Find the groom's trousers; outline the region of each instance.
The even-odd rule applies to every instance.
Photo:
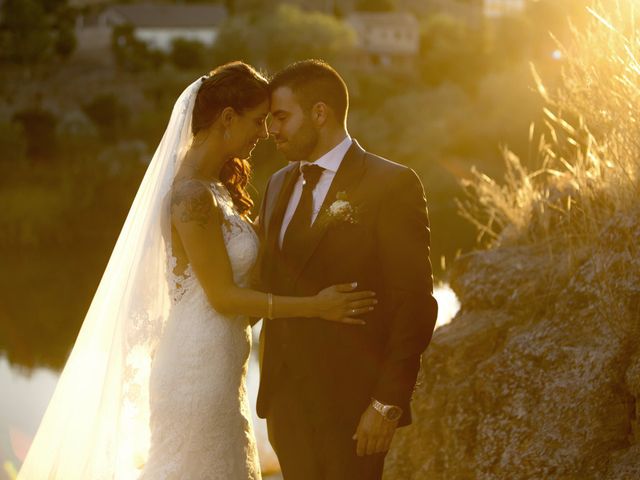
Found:
[[[287,380],[285,375],[280,377],[283,381],[274,389],[267,417],[269,439],[278,457],[282,470],[284,480],[381,480],[385,454],[377,454],[360,457],[356,455],[356,441],[352,439],[360,418],[339,418],[327,416],[327,411],[307,396],[302,381]]]

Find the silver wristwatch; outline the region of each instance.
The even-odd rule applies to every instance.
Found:
[[[372,397],[371,402],[372,407],[379,413],[388,421],[396,421],[400,419],[404,411],[400,407],[393,405],[386,405],[373,398]]]

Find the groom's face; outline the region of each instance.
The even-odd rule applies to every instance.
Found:
[[[273,136],[277,149],[290,161],[296,161],[308,159],[318,143],[318,131],[313,123],[309,112],[305,110],[294,93],[289,87],[284,86],[276,89],[271,95],[271,121],[269,125],[269,133]]]

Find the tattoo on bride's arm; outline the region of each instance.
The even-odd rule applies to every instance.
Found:
[[[172,202],[171,206],[172,210],[178,209],[180,221],[185,223],[194,222],[199,226],[204,227],[211,217],[212,211],[212,201],[211,194],[207,188],[202,184],[196,181],[190,181],[177,187],[172,194]]]

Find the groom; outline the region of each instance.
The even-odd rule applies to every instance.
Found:
[[[313,295],[328,285],[357,282],[357,290],[375,290],[379,302],[374,311],[361,317],[367,325],[347,325],[315,319],[280,319],[263,323],[263,359],[257,406],[258,415],[267,420],[269,438],[277,454],[286,480],[343,479],[381,479],[384,458],[396,428],[411,423],[410,402],[420,364],[420,357],[431,339],[438,307],[432,293],[432,272],[429,258],[430,232],[423,186],[413,170],[365,151],[347,132],[348,91],[342,78],[332,67],[316,59],[294,63],[275,75],[272,81],[270,132],[279,150],[291,163],[270,178],[260,212],[262,236],[261,279],[264,288],[278,295]]]

